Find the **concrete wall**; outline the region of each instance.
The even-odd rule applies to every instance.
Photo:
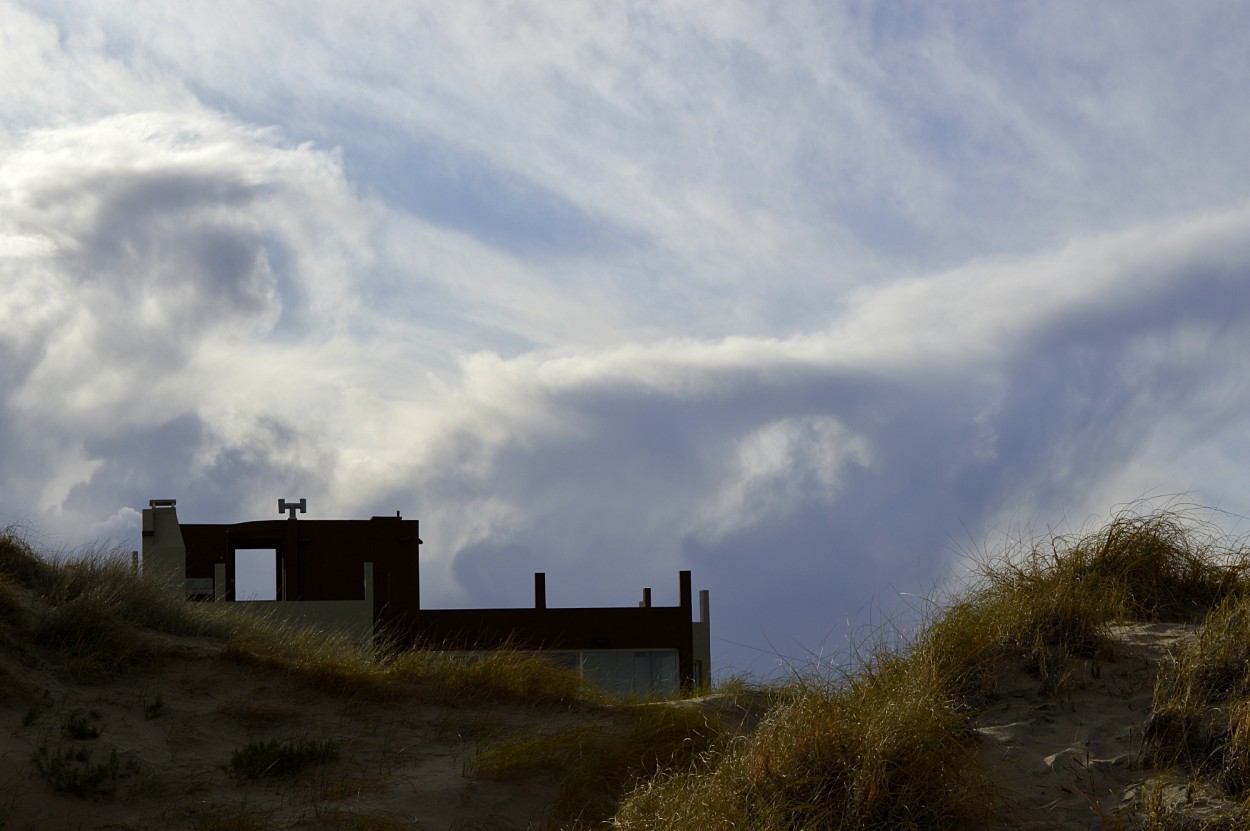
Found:
[[[142,511],[142,555],[143,573],[145,577],[159,580],[180,591],[184,589],[186,550],[173,500],[151,500],[150,506]]]
[[[692,623],[692,644],[694,667],[693,676],[693,686],[697,688],[708,688],[712,685],[711,670],[710,604],[710,595],[708,590],[700,590],[699,595],[699,605],[700,613],[699,620]]]
[[[363,567],[364,598],[360,600],[286,601],[233,601],[235,608],[247,614],[253,614],[291,623],[308,625],[330,632],[340,632],[362,642],[371,640],[374,633],[374,604],[373,563],[367,562]],[[216,600],[225,600],[225,564],[218,567],[215,583],[224,588],[219,592],[213,592]]]

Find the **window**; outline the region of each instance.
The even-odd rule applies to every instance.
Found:
[[[277,549],[245,548],[235,550],[235,599],[242,601],[277,601]]]

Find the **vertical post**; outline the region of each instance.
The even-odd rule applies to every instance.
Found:
[[[277,551],[276,562],[278,586],[277,599],[285,601],[302,600],[299,552],[299,531],[298,522],[293,511],[286,521],[285,545]]]
[[[652,608],[652,590],[649,586],[643,589],[643,599],[641,605],[644,608]]]
[[[678,655],[679,686],[686,691],[695,689],[697,682],[694,649],[691,571],[682,569],[679,573],[680,605],[683,632],[679,632],[680,644]]]
[[[708,688],[711,684],[710,610],[710,592],[705,589],[699,591],[699,621],[692,625],[692,641],[694,656],[694,685],[699,688]]]
[[[534,573],[535,601],[535,609],[546,609],[546,596],[545,573],[541,572]]]

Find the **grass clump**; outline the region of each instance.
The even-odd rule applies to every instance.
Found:
[[[286,741],[272,740],[260,742],[252,742],[234,752],[229,763],[230,770],[243,779],[255,779],[288,775],[297,773],[311,766],[337,761],[339,757],[339,743],[326,739],[322,740],[298,738]]]
[[[1101,656],[1114,652],[1109,626],[1116,621],[1186,621],[1198,619],[1228,598],[1245,594],[1242,552],[1222,545],[1220,537],[1188,515],[1172,511],[1138,512],[1132,506],[1113,517],[1101,530],[1081,536],[1056,536],[1044,543],[982,562],[977,580],[927,627],[918,639],[917,652],[944,666],[941,675],[956,684],[959,692],[974,704],[992,683],[996,663],[1006,659],[1023,660],[1027,668],[1048,684],[1060,678],[1071,659]]]
[[[468,704],[509,703],[564,708],[600,707],[607,703],[607,697],[573,670],[537,653],[516,650],[506,646],[467,657],[427,650],[403,650],[394,652],[388,663],[388,670],[399,683],[420,691],[424,700],[445,704]]]
[[[1212,776],[1227,794],[1240,798],[1250,797],[1250,597],[1236,596],[1211,613],[1195,637],[1161,668],[1154,695],[1154,708],[1146,729],[1143,758],[1156,766],[1184,765],[1195,771]]]
[[[661,772],[685,771],[699,765],[703,756],[720,743],[724,732],[718,720],[692,708],[664,702],[624,705],[609,709],[591,723],[583,719],[563,729],[510,735],[485,745],[465,767],[468,774],[494,780],[528,776],[535,771],[550,771],[559,777],[558,787],[548,809],[548,823],[557,828],[600,826],[611,817],[622,794],[631,790],[643,779]]]
[[[136,575],[128,555],[112,549],[94,549],[78,553],[73,559],[41,557],[11,529],[0,530],[0,635],[10,640],[19,632],[56,655],[72,680],[88,683],[105,681],[125,672],[154,668],[178,650],[158,634],[226,634],[230,628],[229,613],[221,609],[197,609],[156,582]]]
[[[253,618],[241,621],[226,642],[224,657],[285,672],[342,697],[367,701],[412,701],[452,705],[475,705],[509,703],[565,708],[603,705],[605,697],[571,670],[536,654],[504,648],[466,657],[429,650],[396,648],[386,645],[361,644],[349,638],[285,622]]]
[[[809,681],[797,684],[790,699],[768,714],[754,735],[731,744],[704,760],[704,768],[666,773],[640,786],[625,800],[615,818],[616,826],[625,829],[770,829],[989,828],[1001,807],[987,772],[976,760],[976,743],[956,707],[942,695],[945,686],[928,675],[934,666],[885,652],[839,683]]]
[[[93,751],[80,744],[66,744],[51,748],[44,742],[32,753],[32,760],[40,773],[55,791],[93,798],[109,798],[115,795],[118,779],[139,769],[132,758],[123,763],[116,751],[112,750],[104,762],[92,763]]]
[[[1051,687],[1060,684],[1073,660],[1112,653],[1111,624],[1118,621],[1192,620],[1246,595],[1243,551],[1220,545],[1220,538],[1182,512],[1141,510],[1138,504],[1119,513],[1103,528],[1087,535],[1059,536],[985,560],[969,585],[940,608],[920,631],[902,644],[869,649],[841,678],[798,680],[788,701],[771,711],[753,736],[712,752],[701,769],[663,773],[637,788],[621,805],[614,822],[622,829],[750,829],[784,831],[795,829],[953,829],[994,827],[1011,813],[978,758],[969,718],[993,698],[998,676],[1010,665],[1022,665]],[[1244,735],[1246,769],[1250,771],[1250,704],[1242,709],[1244,729],[1229,728],[1229,741]],[[1243,666],[1250,669],[1250,613],[1241,640]]]
[[[73,681],[102,682],[126,672],[153,668],[181,649],[164,635],[202,635],[226,639],[223,657],[283,672],[343,697],[372,701],[406,700],[448,704],[537,703],[549,706],[599,706],[603,697],[574,673],[538,656],[504,648],[469,661],[427,650],[409,650],[371,643],[297,623],[242,613],[231,603],[190,603],[159,581],[136,575],[128,554],[112,549],[87,550],[69,558],[42,558],[10,528],[0,531],[0,644],[22,640],[12,633],[30,631],[35,642],[55,652]]]
[[[98,738],[101,734],[101,729],[93,721],[99,717],[97,713],[86,714],[79,712],[75,712],[68,715],[63,722],[62,729],[65,736],[71,739],[80,741]]]

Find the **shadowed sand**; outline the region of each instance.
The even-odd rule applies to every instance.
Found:
[[[513,729],[555,724],[570,716],[496,705],[480,708],[347,702],[279,674],[220,658],[220,645],[206,639],[170,638],[184,647],[185,655],[156,670],[89,686],[76,684],[40,667],[36,653],[0,655],[0,673],[9,689],[38,690],[41,703],[30,706],[30,697],[9,695],[0,700],[0,818],[5,829],[145,828],[343,828],[524,829],[541,816],[553,789],[550,781],[488,782],[466,775],[465,764],[479,740]],[[233,752],[253,741],[298,738],[333,739],[341,749],[340,760],[293,776],[243,781],[227,769]],[[43,746],[54,756],[81,748],[92,755],[76,767],[87,772],[107,765],[116,751],[117,773],[81,795],[56,791],[31,758]],[[66,735],[65,722],[73,714],[101,731],[98,738],[75,740]]]
[[[1159,797],[1193,820],[1210,819],[1225,812],[1232,805],[1171,772],[1140,766],[1143,730],[1151,713],[1153,691],[1159,665],[1197,630],[1192,625],[1166,623],[1112,626],[1115,645],[1110,657],[1077,661],[1066,676],[1043,688],[1035,675],[1020,670],[1007,672],[1000,680],[994,701],[972,721],[982,741],[981,759],[993,769],[1015,808],[1015,818],[1002,827],[1020,829],[1102,829],[1106,827],[1136,827],[1133,822],[1149,792],[1158,786]]]

